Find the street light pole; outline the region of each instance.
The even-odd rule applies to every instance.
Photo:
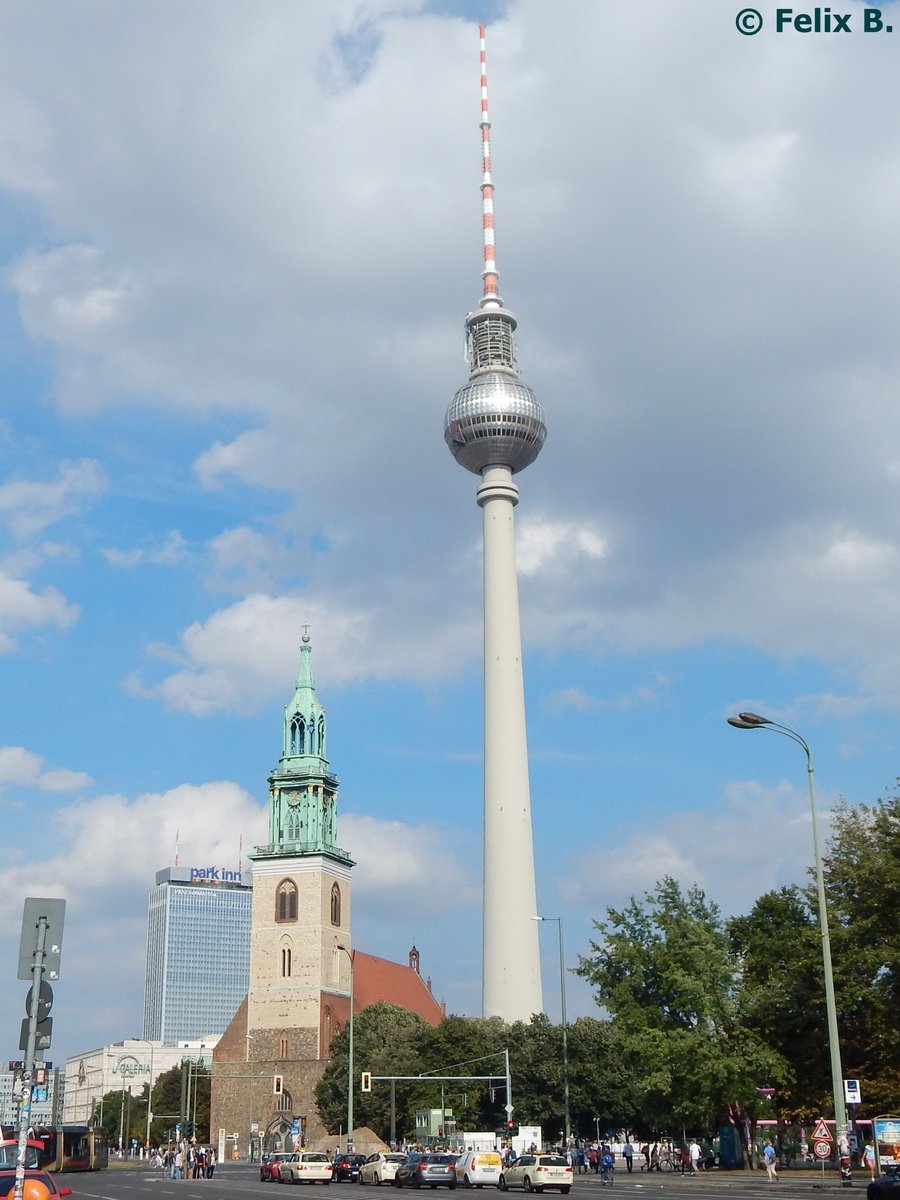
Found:
[[[131,1040],[141,1042],[150,1046],[150,1068],[148,1088],[147,1113],[145,1145],[145,1150],[149,1155],[152,1112],[152,1100],[154,1079],[153,1070],[154,1043],[148,1039],[135,1037]]]
[[[814,857],[821,936],[831,1074],[838,1154],[839,1158],[849,1151],[849,1132],[843,1086],[843,1080],[833,974],[829,927],[827,915],[825,887],[819,839],[814,780],[814,767],[810,747],[801,735],[792,729],[754,713],[742,712],[736,717],[726,718],[729,724],[738,729],[764,728],[783,735],[801,746],[806,754],[813,835]],[[850,1182],[849,1169],[842,1177],[845,1184]]]
[[[246,1056],[245,1058],[248,1081],[248,1107],[247,1114],[248,1136],[248,1162],[252,1162],[252,1103],[253,1081],[250,1064],[250,1044],[253,1039],[253,1035],[249,1033],[245,1034],[246,1046]]]
[[[568,1147],[571,1132],[569,1074],[567,1040],[566,994],[564,956],[563,929],[562,917],[548,917],[538,916],[533,919],[542,922],[554,922],[558,924],[561,1011],[563,1066],[564,1122],[565,1141]]]
[[[347,1123],[347,1153],[351,1149],[354,1125],[353,1108],[354,1068],[354,990],[353,952],[346,946],[339,943],[336,948],[348,955],[350,970],[349,1029],[348,1078]]]

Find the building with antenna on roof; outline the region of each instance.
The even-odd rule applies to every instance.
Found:
[[[223,1033],[248,987],[252,887],[242,880],[242,871],[211,863],[197,865],[168,867],[156,873],[156,885],[149,897],[143,1028],[144,1039],[169,1044]]]
[[[319,1119],[314,1093],[329,1058],[332,1038],[349,1021],[352,955],[354,1014],[378,1000],[400,1005],[436,1026],[445,1013],[420,974],[419,952],[413,947],[407,966],[353,950],[351,935],[351,872],[355,862],[338,844],[337,798],[339,785],[327,758],[327,720],[315,688],[309,632],[302,637],[299,668],[293,697],[283,713],[281,757],[269,777],[269,840],[252,851],[253,877],[249,989],[214,1052],[210,1134],[227,1157],[245,1156],[250,1147],[280,1148],[300,1138],[294,1119],[303,1116],[305,1142],[319,1149],[338,1131],[327,1132]],[[275,1077],[280,1078],[280,1091],[272,1090]]]
[[[512,477],[534,461],[547,437],[544,410],[531,389],[520,381],[515,351],[516,318],[501,301],[495,249],[485,37],[485,26],[480,26],[483,239],[484,247],[483,292],[478,309],[465,320],[470,377],[449,402],[443,436],[458,463],[480,477],[475,498],[483,513],[484,630],[484,816],[483,1015],[526,1021],[543,1010],[528,762],[514,518],[519,491]]]

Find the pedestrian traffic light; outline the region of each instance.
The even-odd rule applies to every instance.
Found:
[[[370,1072],[365,1071],[361,1073],[361,1092],[366,1093],[371,1092],[371,1081],[372,1077]]]
[[[191,1121],[186,1121],[183,1126],[183,1130],[186,1136],[191,1136],[194,1132],[194,1123]]]
[[[519,1126],[515,1121],[509,1120],[506,1124],[506,1133],[508,1137],[516,1137],[519,1133]]]
[[[274,1075],[273,1080],[273,1094],[280,1095],[283,1093],[283,1075]]]

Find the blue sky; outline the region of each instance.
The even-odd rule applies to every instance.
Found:
[[[355,855],[354,944],[403,961],[412,942],[450,1011],[480,1011],[480,521],[473,484],[443,445],[443,411],[466,376],[461,322],[480,295],[478,34],[467,6],[387,3],[116,4],[0,5],[0,662],[6,699],[0,744],[1,894],[12,919],[0,946],[13,978],[23,897],[64,894],[68,910],[52,1057],[140,1033],[147,892],[179,839],[182,861],[236,865],[240,849],[265,840],[266,777],[279,757],[282,707],[292,693],[303,624],[310,623],[332,766],[342,782],[340,842]],[[812,851],[803,756],[781,738],[731,731],[724,717],[748,706],[797,727],[813,745],[823,815],[837,798],[870,802],[893,787],[900,681],[900,354],[897,347],[900,165],[898,35],[738,34],[735,4],[514,1],[486,8],[501,293],[519,318],[519,365],[548,412],[548,444],[519,481],[520,575],[540,909],[564,917],[568,964],[587,949],[593,919],[670,873],[738,913],[769,887],[803,879]],[[0,1008],[13,1057],[25,986],[4,988]],[[558,1016],[556,940],[544,930],[546,1008]],[[587,988],[571,979],[569,1014],[596,1012]]]

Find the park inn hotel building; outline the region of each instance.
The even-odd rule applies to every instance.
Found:
[[[248,992],[252,889],[241,881],[241,872],[216,866],[170,867],[158,872],[149,903],[143,1034],[145,1039],[170,1045],[223,1033]]]

